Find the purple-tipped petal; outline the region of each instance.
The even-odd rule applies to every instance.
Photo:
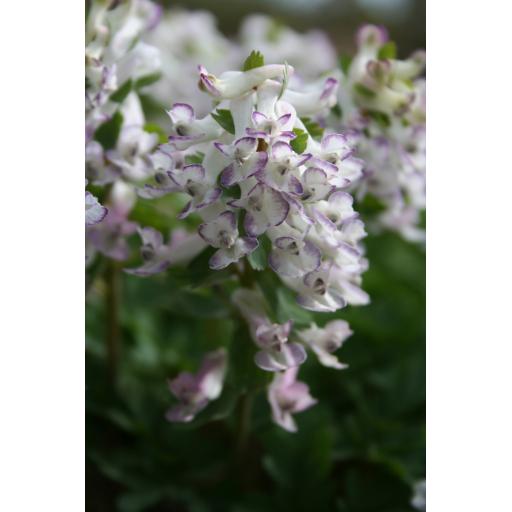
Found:
[[[322,101],[328,98],[332,95],[335,95],[338,87],[338,80],[337,80],[333,78],[328,78],[325,83],[324,86],[320,99]]]
[[[331,152],[346,151],[347,148],[350,149],[348,145],[348,140],[346,136],[342,134],[336,133],[332,133],[324,136],[321,142],[321,147],[324,152]]]
[[[284,159],[289,156],[293,153],[291,146],[287,143],[283,141],[280,141],[273,144],[271,150],[273,160],[280,160]]]
[[[174,124],[182,123],[187,124],[191,123],[195,119],[195,115],[194,110],[189,104],[181,103],[175,103],[171,109],[167,112],[173,123]]]
[[[234,143],[237,158],[238,157],[244,158],[250,155],[256,151],[258,144],[257,138],[253,137],[243,137],[239,139]]]
[[[234,184],[236,183],[235,170],[235,165],[236,164],[232,163],[225,168],[221,171],[220,178],[220,183],[225,187],[229,187]]]
[[[278,124],[282,127],[284,127],[290,120],[292,116],[291,113],[288,113],[281,116],[277,119]]]
[[[259,126],[264,123],[268,120],[267,116],[260,112],[256,111],[254,111],[251,116],[255,126]]]
[[[104,219],[108,212],[107,208],[101,205],[95,196],[93,196],[90,192],[86,191],[85,194],[85,225],[90,226],[96,224],[100,222]]]

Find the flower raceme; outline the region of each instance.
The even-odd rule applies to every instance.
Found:
[[[161,146],[151,158],[155,166],[155,182],[138,190],[143,197],[155,197],[178,191],[190,199],[179,216],[183,218],[195,212],[202,220],[198,232],[205,242],[217,250],[210,260],[211,269],[221,269],[238,262],[261,246],[265,238],[269,241],[268,265],[298,296],[299,305],[315,311],[335,311],[347,304],[368,302],[367,297],[360,288],[361,275],[367,266],[360,241],[365,235],[364,227],[352,205],[352,198],[346,190],[361,178],[363,163],[353,156],[353,142],[349,136],[339,133],[326,133],[319,142],[311,136],[298,112],[306,112],[319,118],[326,115],[336,100],[337,80],[331,77],[301,90],[291,90],[286,84],[294,69],[285,64],[262,66],[245,71],[226,72],[217,77],[199,65],[199,87],[217,101],[217,110],[198,120],[191,105],[176,102],[168,112],[173,130],[168,143]],[[200,163],[182,165],[188,155],[202,155]]]
[[[215,251],[209,261],[210,269],[219,270],[232,266],[237,274],[250,264],[247,258],[255,251],[264,251],[269,271],[275,272],[284,284],[296,293],[297,303],[305,309],[321,312],[333,312],[349,304],[360,305],[368,303],[368,296],[361,288],[361,274],[368,268],[361,241],[367,233],[353,206],[353,199],[349,192],[363,177],[363,162],[354,156],[354,138],[349,134],[327,132],[318,140],[312,136],[302,115],[322,120],[336,102],[338,82],[333,76],[296,91],[287,86],[294,69],[285,64],[258,67],[244,71],[232,71],[216,76],[199,65],[199,88],[215,100],[217,108],[204,117],[197,117],[193,105],[175,103],[168,112],[173,132],[150,158],[154,166],[154,181],[138,189],[140,197],[151,198],[178,192],[188,199],[178,218],[194,215],[201,219],[197,232],[200,238]],[[275,375],[267,391],[274,421],[286,430],[296,431],[293,415],[316,404],[305,384],[296,380],[298,368],[307,358],[307,349],[314,353],[321,364],[334,369],[346,368],[333,354],[351,333],[346,321],[332,321],[322,328],[313,323],[308,329],[297,330],[291,321],[276,323],[263,295],[257,288],[238,288],[232,295],[233,303],[248,326],[250,336],[256,347],[254,362],[261,369]],[[171,421],[190,421],[212,398],[201,391],[203,371],[197,376],[181,374],[170,388],[180,402],[167,417]],[[150,231],[142,231],[144,265],[130,272],[145,275],[167,269],[166,259],[170,254],[162,239]]]

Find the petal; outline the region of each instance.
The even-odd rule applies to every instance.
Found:
[[[174,124],[181,123],[188,124],[192,122],[195,118],[194,110],[190,105],[183,103],[175,103],[171,109],[167,113],[171,119]]]
[[[248,157],[250,155],[255,152],[258,145],[258,140],[254,137],[243,137],[238,139],[234,144],[237,156],[244,158]]]
[[[214,220],[211,222],[201,224],[198,229],[199,234],[206,242],[215,247],[220,247],[219,242],[219,236],[222,231],[237,235],[236,215],[230,211],[225,211]]]
[[[162,233],[150,227],[145,227],[143,228],[138,228],[137,230],[142,241],[143,245],[149,245],[156,249],[163,245],[163,238]]]
[[[236,168],[234,163],[231,163],[225,168],[221,171],[220,178],[220,183],[225,187],[229,187],[234,184],[240,181],[240,176],[237,176],[236,169],[238,169],[237,165]]]
[[[347,138],[345,135],[337,133],[331,133],[333,134],[328,134],[323,137],[321,143],[321,147],[324,152],[333,152],[344,151],[350,149]]]
[[[237,260],[233,258],[230,252],[225,249],[218,249],[209,260],[209,267],[214,270],[220,270],[228,266]]]
[[[154,275],[160,273],[164,271],[169,267],[170,263],[164,259],[160,261],[154,261],[148,262],[141,266],[136,268],[130,269],[124,269],[124,272],[141,277],[144,277]]]
[[[282,127],[284,127],[290,120],[292,116],[292,114],[290,113],[288,113],[281,116],[277,119],[277,123]]]
[[[278,141],[272,145],[271,153],[274,160],[281,160],[285,158],[293,153],[291,146],[287,143],[282,141]]]
[[[85,225],[90,226],[96,224],[100,222],[104,219],[108,212],[107,208],[101,205],[95,196],[93,196],[90,192],[86,191],[85,194]]]
[[[326,80],[326,81],[320,97],[320,100],[325,100],[331,96],[331,95],[335,95],[338,87],[338,80],[335,79],[331,77]]]
[[[256,111],[254,111],[251,116],[254,123],[256,127],[258,127],[263,124],[268,120],[267,116],[260,112]]]

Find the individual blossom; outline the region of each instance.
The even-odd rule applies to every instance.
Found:
[[[365,163],[361,179],[357,180],[357,195],[360,200],[367,194],[376,198],[383,210],[374,217],[374,224],[397,232],[407,240],[418,242],[424,241],[424,230],[420,227],[421,213],[425,206],[425,81],[421,76],[425,63],[425,53],[421,51],[413,53],[408,59],[398,60],[395,55],[394,45],[390,42],[386,30],[372,25],[364,25],[357,34],[358,51],[343,74],[339,96],[342,115],[340,126],[353,133],[355,142],[355,155],[346,160],[354,168],[353,158],[361,157]]]
[[[127,273],[143,277],[153,275],[162,272],[168,268],[170,264],[169,258],[171,250],[169,246],[164,243],[162,234],[158,231],[149,227],[137,228],[137,230],[142,242],[140,253],[144,263],[139,267],[135,268],[125,269]]]
[[[172,394],[179,400],[179,404],[173,406],[167,411],[166,416],[167,420],[171,422],[189,422],[211,402],[219,397],[222,391],[225,376],[227,368],[227,353],[223,348],[205,355],[199,371],[195,374],[184,372],[180,373],[176,378],[169,381],[169,388]]]
[[[305,343],[316,355],[320,363],[325,366],[337,369],[343,369],[348,366],[340,362],[333,353],[341,347],[344,342],[352,333],[347,322],[342,320],[334,320],[329,322],[322,328],[318,327],[315,323],[312,323],[309,328],[297,331],[298,338]]]
[[[212,181],[202,165],[198,164],[185,165],[182,169],[175,169],[169,173],[170,176],[179,191],[188,195],[190,200],[179,215],[179,218],[184,218],[193,212],[197,211],[214,203],[221,196],[222,192],[221,188],[217,186]]]
[[[258,151],[258,140],[254,137],[242,137],[229,146],[218,143],[214,144],[222,153],[232,161],[222,172],[220,179],[222,186],[227,187],[253,176],[265,168],[268,160],[268,154],[264,151]]]
[[[106,216],[108,211],[105,207],[100,204],[98,200],[94,195],[87,191],[85,191],[85,225],[90,226],[98,223],[102,221]],[[86,187],[88,182],[86,181]]]
[[[309,408],[317,403],[316,399],[312,397],[309,391],[309,387],[304,383],[296,380],[298,371],[297,367],[289,369],[282,373],[276,373],[272,382],[268,388],[267,396],[272,410],[272,417],[275,423],[290,432],[297,432],[297,427],[293,415]]]
[[[225,211],[219,215],[216,219],[210,222],[201,224],[198,230],[200,236],[210,245],[218,249],[210,259],[209,264],[212,269],[219,270],[226,267],[255,250],[258,246],[258,239],[247,237],[240,237],[237,227],[236,215],[231,211]]]
[[[232,71],[226,72],[217,77],[206,70],[203,66],[199,66],[199,73],[201,88],[215,98],[222,99],[231,99],[239,97],[243,95],[262,84],[266,79],[278,78],[284,76],[286,65],[274,64],[276,65],[266,65],[245,71]],[[292,69],[286,72],[294,72]]]
[[[266,371],[277,372],[298,366],[306,360],[306,353],[301,344],[289,342],[289,338],[292,326],[291,320],[283,324],[274,323],[270,320],[265,300],[259,291],[240,288],[233,295],[233,302],[249,325],[249,329],[253,340],[260,349],[255,355],[254,359],[257,366]]]

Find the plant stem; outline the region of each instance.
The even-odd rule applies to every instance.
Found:
[[[251,391],[247,391],[240,397],[239,406],[239,417],[236,444],[236,448],[237,458],[240,463],[242,463],[247,449],[247,442],[249,438],[250,432],[251,417],[253,401],[253,394]]]
[[[106,342],[108,366],[110,379],[114,385],[117,380],[117,374],[121,343],[120,336],[119,311],[120,307],[120,276],[118,263],[111,261],[107,264],[106,275],[106,312],[107,316],[106,337]]]

